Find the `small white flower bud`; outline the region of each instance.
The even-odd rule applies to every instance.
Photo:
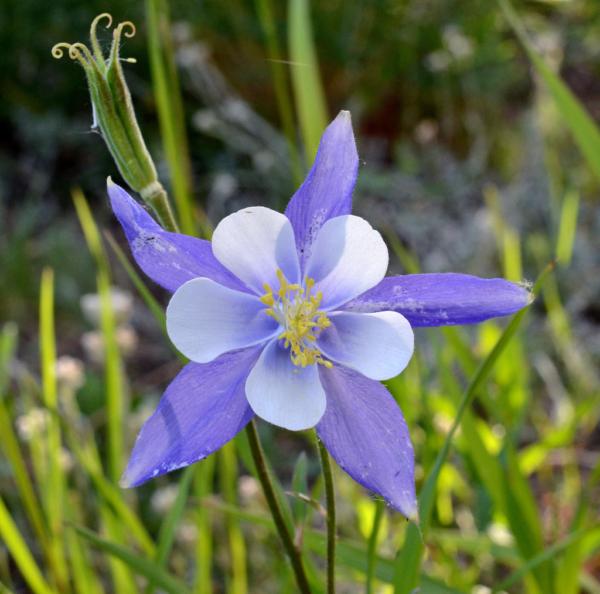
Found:
[[[163,514],[167,513],[174,503],[178,492],[178,485],[173,484],[157,489],[153,494],[150,501],[152,509],[159,514]]]
[[[72,391],[76,391],[83,386],[85,379],[85,374],[83,362],[71,356],[60,356],[56,362],[56,378],[60,388]]]
[[[16,425],[17,431],[22,440],[27,442],[44,432],[49,422],[49,414],[47,410],[35,407],[29,410],[26,414],[19,416],[16,420]]]

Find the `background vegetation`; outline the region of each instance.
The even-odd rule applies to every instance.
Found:
[[[306,172],[324,124],[341,109],[351,109],[362,162],[354,209],[383,231],[395,256],[392,272],[455,271],[533,281],[545,271],[536,302],[514,321],[417,332],[417,353],[406,372],[388,384],[404,411],[415,446],[421,510],[420,531],[335,469],[339,542],[337,564],[338,592],[410,592],[419,584],[423,594],[510,592],[563,594],[600,593],[600,436],[599,423],[600,291],[600,131],[600,5],[592,0],[495,2],[484,0],[450,1],[234,0],[170,4],[163,2],[7,0],[0,29],[0,592],[68,593],[133,592],[295,592],[294,581],[272,526],[243,435],[208,460],[129,492],[116,484],[138,429],[179,367],[156,317],[168,297],[154,286],[140,286],[105,198],[105,176],[119,177],[100,137],[90,131],[91,108],[82,71],[76,64],[53,61],[49,49],[58,41],[86,40],[91,19],[102,11],[137,23],[139,35],[124,42],[121,55],[138,60],[124,66],[144,135],[186,230],[205,235],[222,216],[246,204],[282,207]],[[290,524],[305,555],[314,592],[323,592],[325,544],[322,482],[312,436],[281,431],[259,424]]]

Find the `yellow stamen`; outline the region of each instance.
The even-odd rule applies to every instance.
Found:
[[[277,275],[279,283],[279,288],[275,293],[268,283],[263,284],[265,293],[260,299],[268,307],[264,312],[279,321],[284,329],[278,338],[284,341],[284,347],[290,349],[290,356],[293,363],[301,368],[317,363],[331,369],[332,363],[324,358],[314,344],[323,329],[329,327],[331,323],[325,312],[319,310],[322,299],[322,293],[311,294],[316,281],[307,277],[303,285],[289,283],[282,271],[278,268]]]

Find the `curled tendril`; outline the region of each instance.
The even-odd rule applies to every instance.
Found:
[[[79,61],[85,68],[93,59],[93,58],[88,48],[84,44],[79,42],[72,44],[61,42],[54,45],[51,51],[52,56],[57,59],[61,59],[64,56],[66,51],[70,59]]]
[[[124,21],[119,23],[115,29],[113,33],[116,39],[120,38],[121,34],[128,38],[132,38],[136,33],[136,28],[133,22],[129,21]]]
[[[93,62],[93,57],[90,51],[86,45],[80,42],[75,43],[70,45],[69,52],[69,57],[74,60]]]
[[[105,19],[108,21],[106,25],[107,30],[111,26],[113,21],[112,16],[108,13],[101,13],[95,17],[91,24],[90,29],[90,39],[93,52],[95,56],[99,63],[103,62],[104,59],[102,49],[98,40],[97,33],[97,27],[100,22]]]
[[[64,42],[59,42],[52,47],[51,52],[52,56],[56,59],[60,59],[64,57],[65,49],[68,53],[71,47],[71,44]]]
[[[124,32],[125,37],[130,38],[134,37],[136,33],[136,28],[134,23],[130,21],[125,21],[120,25],[124,28],[128,28],[130,30]]]
[[[96,30],[98,25],[102,20],[107,19],[107,23],[105,27],[107,29],[111,27],[113,20],[112,15],[108,13],[101,13],[95,17],[91,24],[90,29],[90,35],[96,38]]]

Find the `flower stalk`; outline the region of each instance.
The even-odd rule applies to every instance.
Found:
[[[106,58],[98,41],[97,28],[100,22],[106,20],[108,29],[112,24],[112,17],[107,13],[102,13],[93,20],[90,29],[90,48],[81,42],[71,44],[63,42],[56,44],[52,49],[52,56],[60,60],[66,52],[71,59],[78,62],[84,69],[89,89],[93,112],[93,128],[99,130],[123,178],[132,189],[139,193],[143,200],[153,209],[162,225],[169,231],[177,231],[177,225],[171,209],[165,189],[158,179],[156,168],[144,140],[138,124],[130,94],[121,65],[120,48],[122,37],[130,38],[134,36],[136,31],[134,24],[129,21],[120,22],[114,29],[112,45]],[[131,58],[123,60],[132,63],[136,61]]]
[[[332,467],[329,454],[321,440],[317,437],[317,443],[324,480],[327,511],[326,521],[327,531],[327,594],[335,594],[335,567],[336,545],[336,515],[335,494]]]
[[[258,476],[260,482],[272,516],[283,545],[291,563],[299,590],[300,594],[311,594],[310,588],[300,552],[294,543],[292,536],[286,525],[280,505],[277,499],[262,447],[254,420],[247,424],[246,430],[251,452]]]

